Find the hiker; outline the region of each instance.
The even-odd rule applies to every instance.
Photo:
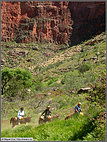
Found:
[[[48,118],[48,116],[51,116],[50,106],[47,106],[47,108],[45,110],[41,115],[42,117],[43,113],[44,115],[45,113],[44,118]]]
[[[18,124],[21,118],[22,119],[24,116],[24,108],[22,106],[18,112],[17,119],[18,117]]]
[[[81,110],[82,112],[81,107],[81,103],[79,102],[75,107],[75,112],[76,112],[80,114]]]

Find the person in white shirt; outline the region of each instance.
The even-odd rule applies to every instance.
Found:
[[[22,106],[18,112],[17,116],[18,118],[18,122],[19,124],[19,120],[23,118],[24,116],[24,108]]]

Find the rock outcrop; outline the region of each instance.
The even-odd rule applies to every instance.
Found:
[[[17,42],[22,42],[35,41],[43,43],[48,42],[53,42],[57,44],[66,44],[71,43],[69,44],[77,43],[89,37],[99,33],[105,30],[105,3],[103,2],[63,2],[65,1],[59,2],[50,2],[46,1],[42,2],[29,1],[25,2],[19,2],[21,1],[17,2],[1,2],[1,20],[2,24],[1,35],[3,41],[6,41],[14,39]]]

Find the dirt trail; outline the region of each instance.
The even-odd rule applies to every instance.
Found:
[[[68,59],[72,57],[72,55],[78,52],[80,52],[80,49],[78,45],[75,49],[71,49],[64,52],[66,53],[62,53],[59,55],[54,55],[56,56],[50,59],[44,63],[41,63],[41,66],[45,67],[49,65],[49,64],[53,64],[57,62],[62,61],[66,59]]]
[[[1,120],[1,131],[4,130],[11,128],[10,121],[11,120]]]
[[[63,61],[63,60],[71,58],[73,54],[80,52],[82,47],[82,43],[81,45],[77,45],[74,49],[74,46],[73,49],[69,49],[64,51],[66,52],[59,54],[61,55],[56,55],[52,58],[45,62],[41,63],[41,66],[44,67],[48,66],[49,64],[53,64],[59,61]],[[106,37],[106,35],[102,34],[103,35],[99,35],[92,39],[86,42],[83,46],[87,45],[87,44],[91,45],[91,42],[93,44],[94,43],[101,42],[102,44],[102,42]]]
[[[42,67],[45,67],[51,64],[55,64],[57,62],[63,61],[63,60],[71,58],[73,54],[80,52],[81,48],[81,46],[79,45],[74,48],[76,49],[72,48],[74,49],[70,49],[64,52],[65,53],[61,53],[58,55],[56,55],[50,59],[44,62],[40,63],[41,68]],[[33,66],[28,68],[30,69],[31,70],[32,70],[37,66]]]

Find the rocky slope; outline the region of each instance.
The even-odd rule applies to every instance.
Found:
[[[13,39],[17,42],[22,42],[35,41],[43,43],[48,42],[52,42],[60,44],[66,44],[71,43],[69,44],[77,43],[90,37],[103,31],[105,31],[105,2],[52,2],[39,2],[30,1],[26,2],[2,2],[1,5],[1,19],[2,25],[1,36],[3,41],[7,41]]]

